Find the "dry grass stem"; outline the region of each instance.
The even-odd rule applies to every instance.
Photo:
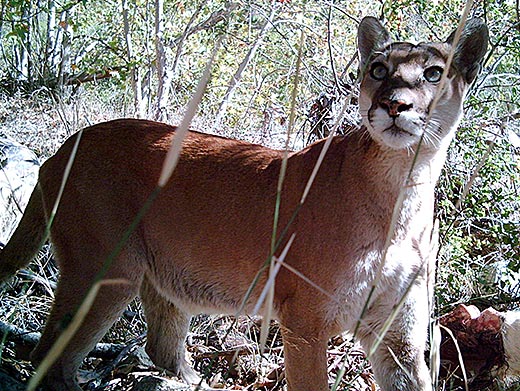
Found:
[[[340,305],[344,304],[338,301],[332,294],[324,289],[314,282],[309,278],[292,266],[279,260],[277,261],[281,263],[281,265],[301,279],[317,290],[321,293],[328,297],[330,299],[334,301],[339,305]]]
[[[462,205],[468,194],[475,180],[478,176],[481,170],[487,161],[491,154],[496,144],[497,135],[496,134],[490,142],[484,154],[480,158],[471,175],[469,179],[465,184],[460,197],[457,201],[454,208],[453,213],[459,211],[462,207]]]
[[[417,184],[409,183],[416,161],[417,156],[420,151],[423,137],[421,137],[411,166],[409,170],[408,180],[402,186],[396,202],[394,206],[390,227],[387,235],[380,264],[370,292],[358,322],[357,330],[364,313],[369,306],[373,295],[382,277],[383,270],[386,263],[388,252],[397,226],[397,222],[402,208],[405,196],[409,186],[414,186]],[[456,46],[459,40],[473,3],[473,1],[469,0],[466,4],[463,14],[458,25],[446,65],[442,75],[439,88],[430,108],[430,113],[433,113],[443,93],[447,80],[447,74],[454,56]],[[369,357],[374,354],[377,348],[383,339],[400,309],[406,297],[410,290],[410,285],[399,302],[395,307],[392,312],[384,324],[367,356]],[[428,116],[424,129],[428,126],[431,116]],[[418,277],[418,273],[413,280]]]
[[[431,121],[431,117],[441,98],[444,92],[448,78],[448,72],[452,64],[455,52],[455,49],[460,39],[460,37],[464,28],[470,11],[471,11],[473,4],[473,0],[467,0],[463,13],[459,21],[454,37],[452,44],[452,51],[451,49],[446,62],[446,64],[439,83],[438,92],[434,98],[431,106],[430,113],[427,118],[426,125]]]
[[[294,233],[290,238],[279,257],[272,256],[275,264],[271,273],[253,309],[251,315],[254,316],[258,315],[263,304],[267,296],[268,292],[275,284],[276,275],[277,275],[290,248],[294,240],[296,235]]]
[[[469,388],[467,375],[461,350],[460,349],[458,342],[453,333],[451,330],[439,324],[440,329],[441,328],[449,335],[453,342],[456,348],[459,362],[464,381],[465,391],[469,391]]]
[[[56,200],[55,201],[49,219],[47,223],[46,232],[44,242],[49,235],[50,229],[60,203],[64,190],[65,186],[70,175],[71,170],[77,153],[82,136],[84,130],[80,130],[77,134],[75,142],[65,169]],[[41,243],[42,246],[45,243]]]
[[[432,324],[430,328],[430,337],[430,374],[433,383],[434,389],[438,389],[438,383],[441,364],[440,346],[442,338],[439,324],[437,323]]]
[[[171,146],[164,161],[159,180],[157,185],[161,188],[164,187],[170,178],[178,162],[183,142],[188,132],[191,123],[198,109],[200,103],[205,92],[211,74],[211,70],[218,51],[225,36],[221,34],[214,47],[210,57],[204,69],[203,74],[199,81],[195,92],[189,103],[181,123],[177,129]]]
[[[298,88],[300,76],[301,62],[302,53],[304,41],[304,33],[302,29],[300,37],[300,45],[298,49],[294,83],[292,91],[291,108],[289,125],[287,129],[285,148],[279,175],[274,216],[273,221],[273,227],[271,239],[271,254],[269,262],[269,276],[268,280],[272,282],[267,285],[267,291],[264,287],[267,297],[264,315],[264,321],[261,328],[261,338],[260,342],[261,350],[263,352],[270,324],[273,312],[273,306],[275,290],[275,286],[274,281],[279,268],[275,266],[275,253],[277,249],[277,230],[280,210],[281,196],[284,181],[288,162],[288,157],[289,153],[288,148],[292,129],[294,122],[296,107],[296,100],[298,93]],[[290,248],[286,246],[284,250]],[[292,243],[293,237],[290,242]]]
[[[272,258],[275,264],[272,268],[268,279],[253,311],[253,315],[257,314],[265,299],[268,295],[266,308],[269,312],[269,317],[265,318],[262,323],[259,343],[261,352],[264,352],[269,331],[271,320],[270,316],[272,315],[273,301],[275,282],[276,277],[293,242],[296,234],[293,234],[285,247],[279,257],[272,256]]]
[[[333,137],[335,136],[338,129],[341,125],[347,111],[349,104],[350,94],[345,98],[344,103],[333,127],[323,146],[319,156],[307,183],[303,193],[300,201],[300,205],[303,205],[310,190],[323,161],[332,141]]]

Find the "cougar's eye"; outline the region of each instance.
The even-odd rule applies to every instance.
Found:
[[[388,69],[384,64],[376,62],[377,63],[372,64],[371,68],[370,69],[370,74],[373,79],[377,80],[381,80],[385,79],[388,73]]]
[[[432,66],[434,67],[427,68],[424,72],[424,78],[429,82],[434,83],[439,82],[442,76],[443,70],[442,68],[437,66]]]

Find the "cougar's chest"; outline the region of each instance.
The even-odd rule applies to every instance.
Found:
[[[374,323],[382,325],[391,314],[392,310],[397,307],[408,290],[415,284],[424,282],[426,270],[423,259],[410,241],[389,246],[385,256],[381,248],[372,248],[360,254],[347,278],[338,278],[334,283],[338,286],[328,304],[327,316],[330,324],[336,325],[333,334],[348,331],[352,332],[369,319]]]

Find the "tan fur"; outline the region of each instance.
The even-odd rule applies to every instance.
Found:
[[[416,391],[430,389],[429,375],[423,358],[429,314],[425,271],[430,245],[434,187],[443,164],[448,145],[460,117],[463,96],[475,73],[469,69],[478,65],[487,45],[487,30],[478,20],[469,24],[455,52],[467,62],[458,59],[449,71],[450,81],[437,109],[428,112],[439,85],[422,81],[424,69],[432,65],[444,66],[451,43],[390,46],[389,35],[374,18],[365,18],[359,28],[359,44],[363,74],[360,103],[364,126],[343,137],[334,138],[305,203],[289,226],[324,142],[320,141],[299,152],[290,153],[282,194],[278,233],[288,226],[277,255],[292,233],[296,236],[285,261],[328,293],[324,294],[283,267],[276,279],[274,307],[283,331],[286,375],[289,391],[327,391],[327,339],[360,323],[358,336],[365,347],[370,350],[386,319],[408,290],[403,306],[371,361],[382,390]],[[148,322],[147,350],[154,361],[193,383],[198,378],[185,361],[183,344],[191,314],[202,312],[239,312],[246,293],[269,256],[277,187],[283,152],[247,143],[191,131],[185,141],[177,169],[103,278],[124,278],[129,284],[103,286],[80,330],[48,374],[47,383],[55,390],[79,390],[74,378],[81,361],[134,297],[140,293]],[[37,363],[43,358],[86,293],[103,264],[156,185],[165,156],[175,134],[175,127],[149,121],[125,119],[104,123],[85,129],[50,233],[61,272],[54,305],[41,340],[32,357]],[[43,222],[49,218],[76,137],[72,137],[41,169],[39,182],[19,228],[0,256],[0,276],[4,279],[29,261],[45,231]],[[404,185],[404,197],[379,283],[361,321],[362,310],[379,267],[395,204]],[[399,114],[404,128],[384,129],[390,117],[383,104],[394,100],[414,106]],[[369,73],[374,62],[385,63],[391,73],[383,80],[374,80]],[[251,311],[266,280],[265,270],[242,311]],[[478,53],[472,55],[466,47],[469,41],[481,40]]]

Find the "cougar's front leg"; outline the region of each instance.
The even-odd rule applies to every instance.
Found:
[[[376,350],[370,358],[376,379],[382,391],[431,391],[432,387],[429,371],[426,365],[424,356],[429,318],[428,299],[426,285],[418,280],[411,289],[399,313]],[[380,328],[386,319],[379,319],[375,321],[374,314],[368,314],[363,327],[361,342],[367,352],[373,349],[377,334],[381,332]],[[378,324],[378,329],[369,329],[369,324]]]
[[[186,382],[190,384],[197,384],[201,381],[199,377],[186,360],[185,340],[189,327],[191,316],[178,308],[177,306],[160,295],[147,277],[144,278],[140,293],[148,328],[147,335],[146,351],[152,360],[157,366],[171,371]]]
[[[305,303],[301,306],[297,306],[300,310],[287,309],[287,302],[286,308],[283,312],[281,318],[281,325],[284,348],[285,373],[288,387],[288,391],[328,391],[327,360],[327,350],[328,334],[325,333],[322,321],[316,314],[305,311]]]

